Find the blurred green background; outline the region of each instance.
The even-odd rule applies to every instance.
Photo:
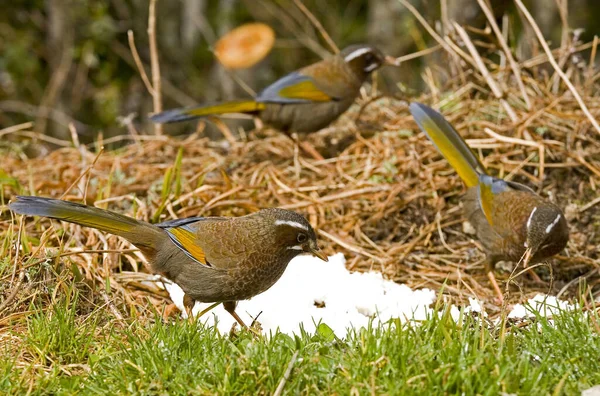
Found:
[[[133,31],[140,56],[148,72],[150,68],[147,30],[148,0],[15,0],[4,2],[0,16],[0,129],[33,120],[35,131],[63,138],[69,137],[68,124],[73,122],[82,141],[91,141],[100,131],[106,136],[128,133],[122,121],[129,118],[141,133],[150,132],[146,115],[152,111],[152,101],[135,67],[128,44],[127,30]],[[163,82],[164,109],[248,95],[215,60],[209,48],[218,37],[244,22],[259,21],[269,24],[277,33],[276,46],[267,58],[249,70],[237,71],[236,75],[257,91],[283,74],[317,60],[327,53],[327,47],[310,22],[292,0],[159,0],[157,7],[158,44]],[[396,0],[305,0],[305,4],[319,20],[340,47],[353,43],[370,42],[389,54],[399,56],[435,45],[433,40],[406,9]],[[561,43],[565,19],[571,29],[584,29],[573,33],[582,41],[590,41],[599,31],[600,3],[596,0],[533,0],[525,2],[554,49]],[[485,30],[486,22],[476,0],[407,0],[419,10],[433,27],[440,31],[441,8],[450,19]],[[424,90],[420,74],[424,64],[433,62],[442,55],[438,54],[406,62],[399,68],[382,70],[380,89],[389,93],[404,94]],[[492,0],[491,4],[499,23],[508,26],[508,40],[521,60],[534,55],[535,47],[519,45],[527,31],[512,1]],[[487,41],[493,41],[493,35],[470,30],[475,42],[484,53]],[[169,127],[171,133],[190,131],[194,125]]]

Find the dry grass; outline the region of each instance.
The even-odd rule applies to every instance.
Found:
[[[90,148],[76,142],[62,142],[64,147],[37,158],[27,158],[26,151],[40,137],[28,132],[31,125],[0,132],[11,139],[3,144],[1,170],[19,184],[3,182],[4,203],[18,193],[82,200],[145,220],[162,220],[191,216],[240,216],[263,207],[277,206],[303,212],[319,231],[320,240],[327,253],[343,252],[352,271],[381,271],[387,277],[415,288],[442,289],[449,301],[463,303],[471,296],[492,303],[494,295],[482,268],[483,253],[464,223],[460,205],[463,184],[412,121],[406,100],[367,94],[332,127],[301,139],[317,150],[297,149],[291,139],[272,131],[261,131],[233,139],[230,130],[225,134],[229,139],[217,142],[202,137],[202,124],[198,133],[179,139],[162,136],[124,136],[134,142],[116,151],[98,152],[97,147],[110,142],[99,142]],[[546,282],[538,285],[528,273],[515,278],[509,287],[508,302],[521,301],[537,292],[548,292],[566,297],[600,295],[599,256],[600,209],[597,186],[600,176],[600,137],[571,91],[556,78],[543,53],[519,64],[516,70],[476,57],[474,51],[501,53],[500,47],[479,44],[484,41],[494,42],[496,36],[480,37],[461,51],[466,32],[459,30],[461,41],[452,36],[438,37],[451,54],[435,55],[439,65],[426,69],[423,75],[431,94],[409,98],[437,106],[481,155],[493,174],[529,185],[564,208],[571,228],[571,240],[565,253],[537,271]],[[17,253],[13,248],[20,222],[4,210],[1,225],[6,261],[2,279],[4,296],[0,324],[24,314],[30,302],[42,298],[47,282],[61,283],[61,277],[75,277],[89,288],[88,298],[110,308],[115,317],[163,306],[166,297],[143,271],[140,254],[124,241],[89,229],[27,218],[24,224],[23,251]],[[581,58],[584,50],[596,51],[596,43],[582,44],[574,40],[553,53],[593,116],[600,114],[596,69]],[[510,267],[496,271],[502,284],[510,277]],[[62,260],[49,262],[45,257],[62,255]],[[108,280],[115,296],[106,293]],[[183,153],[180,167],[177,158],[179,149]]]

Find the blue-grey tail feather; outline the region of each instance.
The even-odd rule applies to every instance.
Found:
[[[150,116],[150,120],[156,123],[173,123],[187,121],[199,118],[198,116],[187,114],[185,112],[186,109],[176,109],[172,110],[169,110]]]

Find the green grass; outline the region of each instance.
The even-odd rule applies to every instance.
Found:
[[[564,312],[550,320],[540,317],[526,327],[491,328],[482,318],[465,315],[457,324],[446,311],[416,326],[399,325],[395,323],[350,332],[345,340],[336,339],[326,326],[321,326],[316,335],[304,333],[294,338],[281,333],[258,341],[245,331],[233,337],[219,335],[214,329],[186,321],[164,322],[159,315],[149,321],[115,321],[106,309],[86,310],[76,289],[69,288],[53,307],[30,307],[34,311],[24,320],[25,326],[14,326],[3,340],[10,339],[0,351],[0,394],[21,394],[30,390],[35,394],[206,394],[223,393],[240,394],[273,394],[296,350],[299,355],[284,389],[288,394],[303,393],[348,394],[353,392],[382,394],[471,394],[496,395],[501,392],[523,394],[575,394],[600,382],[600,337],[597,326],[600,320],[597,312]]]

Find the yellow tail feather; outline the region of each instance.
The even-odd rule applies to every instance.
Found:
[[[151,120],[157,123],[168,123],[185,121],[212,115],[219,115],[233,113],[253,113],[265,109],[265,104],[251,100],[245,101],[235,101],[212,105],[189,108],[176,109],[170,110],[156,114],[150,117]]]
[[[410,111],[419,126],[434,144],[439,151],[456,171],[468,187],[472,187],[478,184],[479,180],[479,174],[487,174],[485,168],[478,158],[470,149],[466,143],[458,133],[446,119],[439,113],[429,107],[419,103],[412,103],[410,106]]]
[[[153,248],[158,239],[167,237],[161,229],[149,223],[139,221],[133,218],[102,209],[61,200],[30,196],[19,196],[16,201],[10,203],[9,208],[13,211],[20,214],[48,217],[89,227],[123,237],[138,247],[148,247]]]

